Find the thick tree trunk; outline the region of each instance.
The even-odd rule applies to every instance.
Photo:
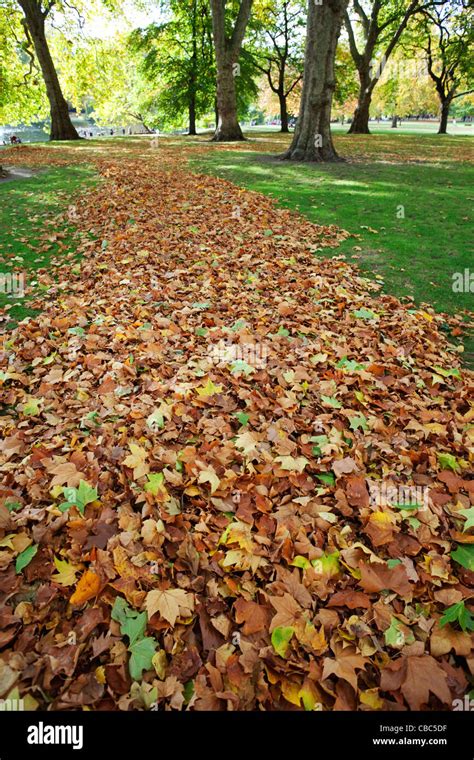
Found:
[[[336,49],[344,13],[348,4],[348,0],[327,0],[321,5],[315,4],[313,0],[309,0],[303,88],[298,121],[291,146],[283,158],[299,161],[336,161],[340,160],[333,144],[330,126],[332,100],[335,87],[335,76],[334,65]]]
[[[392,118],[392,122],[391,127],[394,128],[398,128],[398,115],[394,114]]]
[[[43,11],[39,0],[18,0],[24,14],[24,23],[25,29],[34,46],[35,51],[42,73],[50,106],[51,122],[50,140],[76,140],[80,138],[70,118],[67,103],[62,93],[58,77],[50,52],[45,33],[45,19],[47,14]]]
[[[451,99],[443,99],[441,102],[441,109],[440,122],[438,132],[438,134],[447,134],[447,130],[449,113],[451,104]]]
[[[288,117],[287,104],[287,99],[284,93],[279,92],[279,96],[280,110],[281,130],[279,130],[283,133],[289,133]]]
[[[212,139],[216,141],[239,141],[245,139],[238,121],[235,79],[239,72],[237,61],[239,56],[244,35],[247,27],[253,0],[240,0],[238,15],[230,37],[226,25],[225,12],[226,0],[211,0],[212,23],[217,72],[217,104],[218,118],[216,131]]]
[[[218,120],[216,132],[212,139],[215,141],[239,141],[245,139],[238,121],[235,83],[235,79],[232,61],[226,55],[226,59],[218,65],[217,80],[217,102]]]
[[[356,108],[354,114],[349,131],[349,134],[370,134],[369,125],[370,106],[372,97],[372,91],[370,88],[370,78],[367,70],[367,76],[361,76],[361,81],[358,99],[358,103]]]

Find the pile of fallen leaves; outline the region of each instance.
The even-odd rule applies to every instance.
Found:
[[[33,164],[83,160],[94,162],[103,177],[100,186],[75,202],[74,222],[81,234],[82,262],[58,268],[59,277],[40,271],[42,313],[5,335],[0,360],[1,427],[0,460],[0,698],[23,698],[26,709],[361,710],[450,709],[470,691],[474,672],[472,599],[474,582],[473,374],[461,369],[456,354],[439,331],[441,321],[430,308],[416,309],[384,294],[341,259],[320,259],[317,253],[347,236],[342,230],[317,226],[225,181],[191,174],[175,152],[164,148],[107,155],[83,148],[75,152],[25,149],[8,159]]]

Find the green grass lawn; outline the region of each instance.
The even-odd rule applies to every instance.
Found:
[[[453,274],[474,267],[472,247],[472,213],[474,194],[474,170],[471,138],[404,134],[400,129],[396,134],[361,136],[338,135],[335,139],[338,151],[349,160],[339,164],[297,164],[279,160],[276,154],[283,149],[290,138],[275,133],[251,135],[249,142],[220,148],[214,144],[201,144],[199,152],[192,160],[193,167],[200,171],[215,173],[249,189],[272,195],[282,206],[299,211],[315,223],[338,225],[354,235],[336,249],[328,249],[320,255],[333,256],[343,254],[370,275],[383,279],[384,290],[400,297],[411,296],[417,304],[425,302],[433,305],[436,310],[452,314],[474,309],[474,292],[453,293]],[[472,333],[464,338],[466,363],[472,365],[474,358],[474,338]]]
[[[76,196],[88,186],[92,186],[95,181],[94,172],[87,165],[42,170],[29,179],[16,179],[0,182],[0,273],[9,273],[13,271],[24,273],[26,286],[34,283],[34,271],[44,267],[52,267],[64,261],[64,257],[73,252],[75,248],[73,236],[74,228],[72,223],[58,223],[56,218],[60,213],[74,204]],[[8,313],[11,318],[10,326],[27,316],[36,313],[28,305],[28,298],[19,299],[0,292],[0,309],[9,304],[14,304]],[[35,293],[41,292],[36,288]]]

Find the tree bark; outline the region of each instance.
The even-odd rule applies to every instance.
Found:
[[[18,0],[24,14],[23,23],[28,40],[32,42],[42,73],[50,106],[51,122],[50,140],[76,140],[80,139],[70,117],[67,103],[62,93],[58,77],[46,38],[45,27],[45,20],[50,8],[42,9],[40,0]]]
[[[369,125],[370,106],[372,97],[372,90],[370,87],[370,76],[367,69],[367,76],[360,75],[361,77],[361,81],[358,99],[358,103],[355,110],[349,131],[349,134],[370,134]]]
[[[438,134],[447,134],[447,130],[449,113],[451,104],[451,99],[448,98],[441,100],[441,109],[440,122],[438,132]]]
[[[190,98],[189,107],[189,122],[188,135],[197,135],[196,128],[196,109],[195,94],[192,94]]]
[[[281,130],[279,130],[283,133],[289,133],[288,117],[287,104],[287,99],[284,93],[279,92],[279,96],[280,110]]]
[[[245,139],[238,121],[235,78],[238,73],[237,62],[250,15],[253,0],[240,0],[239,12],[230,38],[226,36],[225,13],[226,0],[211,0],[212,22],[217,71],[217,104],[218,118],[216,131],[212,139],[216,141],[240,141]]]
[[[307,32],[302,95],[298,121],[291,146],[283,158],[298,161],[341,161],[334,147],[331,134],[330,124],[332,101],[335,85],[335,69],[334,65],[336,49],[344,13],[348,4],[348,0],[327,0],[321,5],[316,5],[314,0],[309,0],[308,6]]]
[[[395,114],[394,116],[393,114],[391,128],[398,128],[398,115]]]

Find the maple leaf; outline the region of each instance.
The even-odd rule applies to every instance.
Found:
[[[234,437],[235,446],[243,451],[244,455],[247,456],[253,452],[257,450],[257,444],[259,441],[251,431],[246,431]]]
[[[146,597],[146,607],[149,619],[157,612],[174,628],[177,617],[188,617],[194,609],[194,596],[182,589],[167,589],[165,590],[154,590],[149,592]]]
[[[39,416],[41,408],[42,401],[43,403],[43,398],[38,399],[31,396],[28,401],[23,405],[22,411],[25,416]]]
[[[331,675],[335,675],[340,678],[347,681],[353,688],[357,694],[358,688],[358,677],[356,671],[365,669],[370,660],[358,654],[348,653],[338,657],[337,659],[325,658],[322,676],[323,681]]]
[[[295,631],[293,627],[290,626],[286,627],[280,626],[273,629],[271,636],[271,643],[276,653],[281,657],[285,658],[288,651],[290,641],[293,636]]]
[[[144,490],[155,496],[157,496],[161,491],[164,495],[168,495],[167,489],[164,485],[164,476],[162,472],[158,473],[148,473],[147,478],[147,482],[144,486]]]
[[[208,377],[207,384],[199,386],[195,388],[196,392],[197,392],[198,396],[206,398],[222,392],[223,388],[221,385],[215,385],[212,380]]]
[[[149,466],[146,460],[147,456],[147,452],[145,449],[134,443],[130,443],[129,446],[131,453],[125,459],[122,464],[129,468],[133,469],[133,476],[135,480],[139,479],[149,472]]]
[[[301,473],[309,462],[305,457],[299,457],[295,458],[291,456],[287,455],[288,456],[280,456],[276,457],[274,461],[281,463],[281,469],[291,471],[295,471]]]
[[[405,567],[401,563],[390,569],[386,564],[375,564],[361,563],[360,566],[361,577],[360,584],[365,591],[372,592],[379,592],[385,589],[389,589],[394,591],[404,597],[411,597],[412,591]]]
[[[209,466],[199,472],[198,483],[205,483],[207,482],[211,484],[211,495],[219,488],[220,484],[220,480],[212,466]]]
[[[51,482],[51,486],[67,484],[70,487],[76,487],[79,485],[80,481],[84,479],[84,475],[82,472],[78,471],[76,465],[72,462],[65,462],[56,465],[48,469],[48,473],[55,476]]]
[[[246,636],[263,631],[268,629],[270,610],[265,606],[252,601],[247,601],[240,597],[234,604],[236,622],[240,624],[244,623],[242,630],[243,635]]]
[[[102,585],[100,578],[94,571],[87,569],[78,582],[75,591],[70,598],[70,603],[74,605],[80,605],[92,598],[98,595],[99,592]]]
[[[74,585],[76,582],[76,574],[80,571],[80,567],[54,557],[54,563],[58,571],[57,573],[51,576],[51,580],[64,586]]]
[[[290,594],[286,593],[282,596],[268,598],[270,602],[277,612],[271,621],[270,632],[279,627],[292,627],[294,628],[302,612],[302,608]]]
[[[459,514],[467,518],[463,527],[463,532],[466,532],[470,528],[474,527],[474,507],[470,507],[472,508],[459,510]]]
[[[404,657],[391,663],[382,669],[380,688],[384,691],[396,691],[400,689],[411,710],[420,710],[422,706],[428,704],[431,693],[435,694],[443,704],[452,704],[452,698],[447,683],[447,674],[436,660],[430,655]]]

